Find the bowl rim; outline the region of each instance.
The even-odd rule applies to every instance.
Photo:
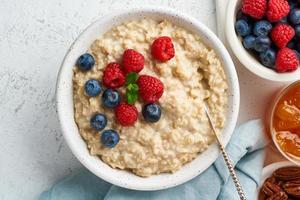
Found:
[[[269,128],[273,143],[274,143],[277,149],[280,153],[283,156],[288,160],[293,163],[299,166],[300,166],[300,161],[296,161],[296,160],[289,156],[282,150],[277,142],[275,137],[276,135],[273,125],[273,121],[274,113],[279,101],[280,101],[284,94],[285,95],[289,90],[289,89],[298,85],[300,86],[300,80],[296,80],[298,81],[293,82],[290,84],[282,88],[279,92],[275,98],[275,99],[273,103],[269,118],[270,122],[269,123]]]
[[[75,156],[86,168],[97,176],[106,181],[118,186],[129,189],[147,191],[164,189],[176,186],[186,182],[197,176],[204,171],[216,160],[219,155],[218,147],[216,142],[210,145],[208,149],[201,154],[211,149],[212,155],[208,158],[207,166],[200,169],[192,169],[193,173],[192,175],[190,171],[188,176],[181,177],[180,175],[174,176],[181,170],[183,170],[184,166],[176,173],[169,175],[162,176],[162,179],[166,176],[171,176],[173,181],[161,181],[151,185],[151,186],[133,182],[128,180],[120,182],[119,178],[112,176],[115,174],[106,174],[100,171],[100,166],[94,166],[93,159],[101,160],[99,158],[95,158],[91,155],[86,158],[81,156],[83,150],[79,150],[76,143],[72,139],[75,133],[71,133],[68,129],[70,125],[67,122],[64,111],[66,112],[64,95],[65,85],[64,76],[70,55],[73,50],[80,39],[85,35],[94,27],[102,23],[106,20],[111,20],[114,18],[119,18],[123,16],[129,15],[150,14],[148,15],[158,14],[175,18],[183,23],[189,24],[202,33],[207,40],[217,53],[223,65],[224,70],[227,75],[228,83],[232,94],[229,98],[232,100],[231,111],[227,114],[230,118],[227,123],[226,130],[227,134],[222,134],[224,145],[227,144],[232,134],[236,124],[238,116],[240,101],[240,95],[238,78],[232,59],[224,46],[213,32],[203,24],[194,18],[173,9],[162,7],[145,6],[145,7],[134,8],[114,11],[109,15],[103,17],[93,22],[85,29],[81,33],[75,40],[66,54],[64,58],[58,75],[56,89],[56,100],[58,117],[64,137],[70,149]],[[112,167],[113,173],[118,173]],[[71,100],[73,110],[73,100]],[[70,121],[74,120],[74,115]],[[87,147],[85,145],[85,151],[87,151]],[[190,162],[190,163],[194,162],[197,158]],[[152,175],[155,176],[160,176],[162,175]],[[77,125],[76,128],[78,132]],[[101,161],[102,163],[107,164]]]
[[[241,0],[230,0],[227,6],[226,20],[225,29],[226,38],[228,43],[234,54],[241,63],[245,67],[251,72],[256,75],[264,79],[273,81],[278,82],[288,82],[297,80],[300,76],[300,65],[297,70],[293,72],[282,73],[278,73],[273,70],[268,68],[264,66],[255,58],[243,47],[242,43],[236,33],[234,24],[236,20],[236,14],[237,10],[241,3]]]

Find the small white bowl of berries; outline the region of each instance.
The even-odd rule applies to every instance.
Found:
[[[296,0],[231,0],[228,5],[226,21],[226,34],[227,40],[234,54],[245,67],[253,73],[265,79],[280,82],[286,82],[300,79],[300,70],[299,66],[300,50],[300,2]]]

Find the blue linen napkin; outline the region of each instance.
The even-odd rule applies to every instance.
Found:
[[[164,190],[156,191],[135,191],[114,186],[100,179],[85,169],[82,169],[78,172],[60,181],[54,185],[47,191],[42,193],[39,200],[128,200],[214,200],[234,200],[239,198],[229,173],[222,156],[220,156],[207,170],[197,177],[186,183],[176,187]],[[235,167],[238,176],[245,192],[247,199],[252,200],[256,198],[256,189],[260,181],[261,172],[263,167],[264,153],[263,149],[267,143],[264,137],[264,128],[261,120],[253,120],[242,125],[236,129],[226,149]]]

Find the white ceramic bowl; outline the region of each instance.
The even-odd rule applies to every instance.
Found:
[[[201,173],[206,169],[215,161],[219,154],[218,147],[215,143],[209,146],[207,150],[199,155],[196,159],[186,165],[176,173],[156,175],[146,178],[142,178],[124,170],[113,169],[103,162],[96,156],[90,155],[85,143],[81,137],[74,120],[73,98],[72,85],[72,69],[77,59],[81,54],[85,53],[93,41],[102,34],[119,24],[130,20],[144,18],[151,18],[159,20],[165,19],[196,33],[200,35],[205,43],[215,50],[223,64],[225,72],[228,78],[229,90],[229,102],[228,111],[226,116],[227,122],[223,131],[223,143],[227,144],[233,132],[237,119],[238,114],[240,97],[238,80],[234,65],[229,54],[223,45],[215,35],[204,25],[195,19],[176,11],[165,8],[154,8],[142,8],[123,11],[115,12],[108,16],[104,17],[90,25],[75,41],[66,55],[60,70],[57,83],[57,109],[62,131],[66,141],[73,153],[83,165],[96,175],[101,178],[113,184],[130,189],[141,190],[157,190],[172,187],[183,183],[191,179]]]
[[[257,75],[265,79],[275,81],[281,82],[285,82],[294,81],[300,78],[300,68],[294,72],[282,73],[278,73],[271,69],[265,67],[254,57],[244,48],[240,39],[235,32],[235,28],[236,14],[241,7],[242,0],[230,0],[228,4],[226,18],[226,38],[232,50],[235,55],[239,60],[248,70]]]
[[[276,170],[283,167],[296,166],[295,164],[289,161],[281,161],[283,162],[279,162],[273,163],[263,168],[261,179],[261,181],[257,191],[257,197],[259,196],[259,192],[263,184],[267,178],[271,177],[272,173]]]

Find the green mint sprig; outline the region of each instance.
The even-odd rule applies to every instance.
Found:
[[[125,80],[126,80],[125,84],[128,85],[133,83],[137,83],[136,82],[138,78],[138,77],[137,73],[133,72],[132,72],[128,74],[127,73]]]
[[[133,72],[132,72],[128,74],[127,73],[126,79],[126,83],[125,83],[127,87],[126,88],[126,92],[125,96],[127,101],[129,104],[133,104],[137,101],[138,97],[138,92],[139,88],[136,82],[138,78],[138,77],[137,73]]]

